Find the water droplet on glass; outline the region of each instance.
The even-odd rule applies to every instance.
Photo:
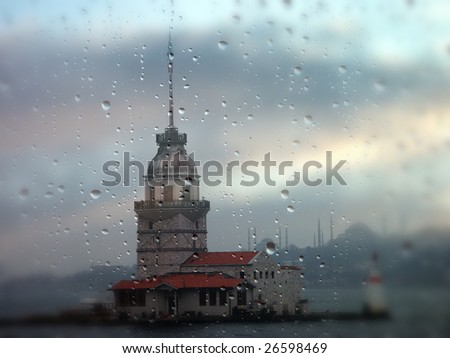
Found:
[[[107,111],[108,110],[111,108],[111,104],[110,101],[105,100],[105,101],[102,102],[102,106],[103,110]]]
[[[386,86],[385,82],[382,80],[376,80],[374,83],[375,90],[378,92],[383,92],[385,90]]]
[[[237,150],[234,152],[235,156],[240,156],[240,152]]]
[[[180,107],[178,111],[179,113],[179,114],[183,115],[185,113],[185,109],[182,107]]]
[[[226,50],[226,49],[228,45],[228,43],[226,41],[222,40],[218,42],[218,46],[220,50]]]
[[[339,65],[338,71],[339,69],[339,73],[344,74],[347,72],[347,69],[345,65],[341,65],[340,67]]]
[[[287,189],[283,189],[282,191],[281,189],[281,198],[283,199],[287,199],[289,196],[289,191]]]
[[[290,204],[287,208],[287,210],[289,213],[293,213],[295,211],[295,207],[291,205]]]
[[[300,256],[299,257],[299,261],[302,262],[304,261],[304,256],[302,255]]]
[[[300,76],[302,72],[302,67],[298,66],[294,67],[294,73],[295,75]]]
[[[267,242],[265,246],[265,250],[268,255],[272,255],[276,252],[276,248],[275,244],[271,241]]]
[[[28,197],[29,193],[29,190],[25,188],[24,188],[20,190],[19,195],[20,199],[24,200]]]
[[[104,228],[105,229],[102,229],[101,233],[104,235],[108,235],[109,233],[108,229]]]
[[[247,117],[248,120],[253,120],[254,118],[255,117],[251,114],[248,114]]]
[[[44,198],[50,198],[54,196],[52,195],[54,195],[52,191],[47,191],[49,192],[46,192],[44,196],[46,197]]]
[[[192,239],[194,241],[198,240],[198,235],[197,234],[193,234]]]
[[[63,193],[65,191],[65,187],[63,185],[59,185],[58,188],[57,188],[60,193]]]
[[[300,143],[300,141],[298,140],[293,140],[292,144],[295,146],[298,146]]]
[[[93,189],[90,193],[91,197],[94,199],[98,199],[101,195],[101,191],[97,189]]]
[[[75,101],[78,102],[80,101],[81,97],[78,93],[76,96],[75,94]]]
[[[313,123],[313,117],[310,115],[305,115],[304,118],[304,123],[307,125],[312,125]]]
[[[325,267],[325,263],[323,262],[321,262],[319,266],[320,268],[324,268]]]

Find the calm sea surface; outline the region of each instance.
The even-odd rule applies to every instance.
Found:
[[[0,337],[134,337],[138,338],[151,337],[178,337],[182,338],[199,337],[234,337],[238,338],[253,337],[322,337],[326,338],[341,337],[450,337],[450,289],[410,289],[406,290],[387,291],[386,293],[391,309],[391,316],[390,320],[372,321],[344,321],[294,322],[208,323],[179,324],[159,326],[150,324],[136,325],[128,324],[107,326],[49,325],[7,325],[0,326]],[[360,289],[335,290],[331,289],[320,289],[304,292],[311,301],[309,310],[313,312],[336,311],[356,312],[362,304],[363,296]]]

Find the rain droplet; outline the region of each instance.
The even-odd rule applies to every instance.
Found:
[[[275,244],[271,241],[267,242],[265,246],[265,250],[268,255],[272,255],[276,252],[276,248]]]
[[[298,146],[300,143],[300,141],[298,140],[293,140],[292,144],[295,146]]]
[[[321,262],[319,266],[320,268],[324,268],[325,267],[325,263],[323,262]]]
[[[294,67],[294,73],[295,75],[300,76],[302,72],[302,67],[298,66]]]
[[[108,229],[104,228],[105,229],[102,229],[101,233],[104,235],[108,235],[109,233]]]
[[[19,195],[20,199],[24,200],[28,197],[29,193],[29,190],[26,188],[24,188],[20,190]]]
[[[347,72],[347,69],[345,65],[341,65],[340,67],[339,65],[338,71],[339,69],[339,73],[344,74]]]
[[[378,92],[382,92],[386,89],[386,85],[384,81],[380,79],[378,81],[377,79],[374,83],[375,90]]]
[[[291,205],[290,204],[287,208],[287,210],[289,213],[293,213],[295,211],[295,207]]]
[[[178,111],[179,113],[179,114],[183,115],[185,113],[185,109],[186,108],[180,107]]]
[[[44,198],[50,198],[54,196],[52,195],[54,195],[52,191],[47,191],[49,192],[46,192],[44,196],[46,197]]]
[[[57,188],[60,193],[63,193],[65,191],[65,187],[63,185],[59,185],[58,188]]]
[[[222,40],[218,42],[218,46],[220,50],[226,50],[227,46],[228,46],[228,42],[227,42],[223,40]]]
[[[198,235],[197,234],[193,234],[192,239],[193,241],[197,241],[198,239]]]
[[[237,150],[234,152],[235,156],[240,156],[240,152]]]
[[[98,199],[101,195],[101,191],[97,189],[93,189],[90,193],[91,197],[94,199]]]
[[[253,120],[254,118],[255,117],[251,114],[248,114],[247,117],[248,120]]]
[[[299,257],[299,261],[302,262],[304,261],[304,256],[302,255],[300,256]]]
[[[281,189],[281,198],[283,199],[287,199],[289,196],[289,191],[287,189],[283,189],[282,191]]]
[[[304,123],[307,125],[312,125],[313,123],[313,117],[310,115],[305,115],[304,118]]]
[[[108,101],[106,100],[102,102],[102,106],[103,110],[107,111],[111,108],[111,104],[110,101]]]
[[[82,97],[78,94],[75,95],[75,100],[76,102],[80,102],[81,98]]]

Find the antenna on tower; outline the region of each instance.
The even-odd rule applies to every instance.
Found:
[[[173,1],[171,1],[172,8],[171,15],[171,22],[169,32],[168,49],[167,54],[169,63],[168,64],[168,71],[169,77],[168,81],[169,89],[169,108],[168,112],[169,120],[169,128],[174,128],[173,107],[173,82],[172,78],[173,74],[173,59],[174,57],[172,49],[172,38],[173,20],[174,14],[173,5]]]

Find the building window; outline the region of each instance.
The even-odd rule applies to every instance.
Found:
[[[123,291],[119,291],[118,294],[118,298],[119,306],[145,306],[146,302],[146,294],[145,290],[125,290]]]
[[[257,272],[255,269],[254,274],[254,279],[257,280]]]
[[[197,221],[196,220],[195,225],[196,229],[199,229],[199,222]]]
[[[153,223],[154,222],[150,221],[149,220],[148,225],[149,230],[153,229]]]
[[[245,278],[245,271],[240,271],[240,278],[243,279]]]
[[[266,269],[265,274],[265,278],[268,279],[268,272]]]
[[[214,289],[210,289],[208,293],[209,293],[209,305],[212,306],[216,306],[217,304],[216,290]]]
[[[200,290],[199,293],[199,305],[202,306],[206,306],[207,300],[207,294],[206,290]]]
[[[263,277],[263,273],[264,272],[260,271],[260,279],[264,278]]]
[[[240,306],[245,306],[247,302],[246,294],[246,290],[245,289],[241,289],[243,290],[238,291],[237,298],[237,305]]]
[[[273,280],[274,276],[274,271],[271,271],[271,277]]]
[[[221,306],[225,306],[226,304],[226,297],[227,295],[225,290],[220,290],[219,293],[219,305]]]

